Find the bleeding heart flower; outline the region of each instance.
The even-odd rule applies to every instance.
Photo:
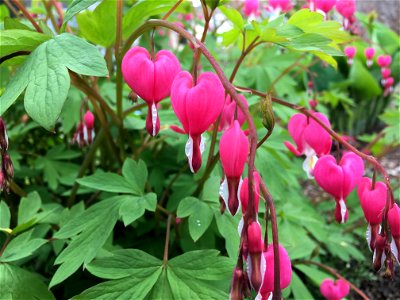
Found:
[[[365,177],[361,179],[358,188],[358,195],[360,202],[362,208],[366,219],[369,224],[366,234],[369,248],[373,251],[375,247],[375,242],[376,236],[379,231],[380,223],[382,222],[383,212],[386,203],[387,197],[387,189],[386,185],[382,182],[376,182],[374,188],[372,188],[372,182],[370,178]]]
[[[257,221],[253,221],[248,225],[247,232],[248,249],[247,264],[247,269],[250,283],[253,289],[258,292],[263,282],[263,273],[264,275],[266,265],[264,256],[262,255],[263,251],[263,243],[261,230],[261,226]]]
[[[400,263],[400,207],[395,203],[389,211],[388,214],[388,219],[392,236],[393,238],[391,244],[391,250],[393,254],[396,258],[398,263]]]
[[[241,109],[237,106],[236,102],[232,100],[230,95],[227,95],[222,113],[220,119],[220,121],[218,131],[223,131],[229,128],[232,124],[235,119],[235,114],[237,111],[237,119],[239,122],[242,126],[246,119],[244,114]],[[238,96],[241,101],[248,107],[248,104],[246,99],[243,95],[239,94]]]
[[[336,0],[314,0],[314,4],[316,9],[318,9],[322,11],[326,14],[335,6],[336,2]]]
[[[248,178],[244,178],[242,182],[240,190],[240,199],[242,211],[242,216],[240,220],[238,225],[238,229],[239,235],[241,235],[244,224],[244,217],[246,214],[248,206],[248,192],[249,194],[248,185]],[[254,200],[253,204],[255,215],[258,219],[258,213],[260,194],[260,181],[262,180],[258,172],[254,170],[253,175],[253,183],[254,189],[253,187],[254,195]]]
[[[196,83],[193,82],[192,75],[186,71],[182,71],[176,77],[171,88],[171,102],[174,111],[181,123],[184,129],[179,132],[190,135],[185,148],[185,152],[188,158],[190,169],[195,173],[200,169],[202,161],[201,155],[205,148],[205,144],[201,135],[214,123],[221,112],[223,108],[225,96],[225,91],[218,77],[213,73],[209,72],[205,72],[200,75]]]
[[[378,65],[382,68],[386,68],[387,67],[391,64],[392,60],[392,57],[389,55],[380,55],[379,57],[378,55],[377,61]]]
[[[386,253],[385,249],[386,247],[387,239],[385,235],[378,234],[376,237],[375,247],[373,255],[373,266],[375,270],[375,271],[379,271],[384,265],[384,263],[386,259]]]
[[[88,110],[84,115],[83,119],[83,121],[81,116],[81,120],[78,124],[72,140],[72,143],[78,144],[80,148],[81,147],[91,144],[95,136],[94,128],[94,124],[95,118],[92,112]]]
[[[287,12],[288,12],[292,9],[293,5],[290,0],[270,0],[268,1],[270,6],[273,10],[279,10],[286,13]]]
[[[241,129],[239,122],[235,120],[231,127],[223,134],[220,140],[220,157],[225,176],[224,180],[220,187],[220,194],[229,210],[232,215],[236,215],[240,205],[240,191],[242,183],[241,177],[247,158],[249,150],[249,146],[247,137]]]
[[[302,114],[294,114],[289,121],[288,126],[289,133],[293,139],[297,147],[297,149],[288,141],[285,142],[286,147],[294,154],[297,156],[306,155],[306,159],[303,164],[303,168],[307,174],[309,178],[313,178],[312,173],[315,165],[319,157],[329,153],[332,145],[332,140],[330,136],[323,127],[311,118],[309,118]],[[321,113],[314,113],[315,116],[330,128],[330,123],[327,117]]]
[[[241,267],[235,267],[233,274],[233,276],[231,282],[230,295],[229,299],[244,299],[243,290],[244,280],[244,275],[243,271]]]
[[[148,104],[148,112],[146,120],[146,128],[149,134],[153,136],[157,135],[160,128],[160,123],[157,108],[157,103],[170,95],[171,87],[173,81],[175,77],[181,69],[180,64],[178,60],[173,53],[167,50],[162,50],[157,53],[154,58],[150,56],[149,52],[144,48],[136,46],[129,50],[124,57],[121,66],[124,79],[132,90]]]
[[[262,286],[260,290],[260,294],[262,295],[262,299],[269,299],[270,294],[274,291],[274,253],[273,244],[270,244],[265,252],[263,253],[266,261],[266,268],[263,282]],[[291,262],[288,254],[285,248],[279,244],[279,250],[280,272],[280,288],[283,289],[287,288],[290,284],[292,275],[292,271]]]
[[[5,151],[8,149],[8,138],[6,126],[2,118],[0,118],[0,150]]]
[[[253,14],[254,15],[258,15],[259,0],[245,0],[244,7],[244,14],[248,17]]]
[[[372,66],[373,62],[373,58],[375,54],[375,49],[372,47],[367,47],[369,48],[365,48],[364,53],[367,60],[367,66],[370,67]]]
[[[323,296],[328,300],[340,300],[344,298],[349,294],[350,290],[350,286],[346,280],[340,279],[337,280],[336,283],[331,279],[327,278],[329,279],[324,279],[320,286],[320,291]]]
[[[335,219],[339,222],[343,223],[347,221],[348,215],[346,204],[346,198],[359,182],[364,172],[364,164],[362,158],[351,152],[347,152],[343,156],[338,165],[336,159],[331,155],[327,155],[320,158],[317,162],[314,169],[314,176],[319,186],[336,199]]]
[[[356,53],[356,48],[352,46],[351,46],[344,48],[344,52],[347,57],[347,61],[349,65],[352,65],[353,63],[353,59]]]
[[[338,13],[342,15],[345,19],[350,19],[354,14],[356,10],[356,7],[355,0],[338,0],[336,4],[336,9]]]
[[[386,79],[390,77],[391,73],[391,69],[387,68],[382,68],[381,70],[381,74],[384,79]]]

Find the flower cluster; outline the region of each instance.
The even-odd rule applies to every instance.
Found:
[[[2,118],[0,118],[0,153],[1,157],[0,180],[0,190],[4,190],[4,189],[8,190],[8,187],[14,175],[14,170],[12,162],[10,157],[7,151],[8,151],[8,138],[6,126]]]
[[[80,116],[80,120],[78,124],[72,140],[72,144],[77,144],[79,147],[83,147],[91,144],[95,136],[94,127],[95,118],[93,114],[90,110],[87,110],[83,117],[83,121],[82,118],[82,113]]]

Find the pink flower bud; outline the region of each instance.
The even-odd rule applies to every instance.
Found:
[[[235,114],[237,111],[237,119],[242,126],[245,121],[245,116],[241,109],[237,106],[236,102],[231,99],[230,95],[227,95],[224,106],[221,116],[219,126],[219,131],[223,131],[229,128],[232,124],[235,119]],[[239,94],[239,98],[248,108],[248,104],[246,99],[243,95]]]
[[[335,217],[337,221],[343,223],[346,221],[347,209],[345,202],[346,202],[346,198],[359,182],[364,172],[364,164],[362,158],[351,152],[347,152],[343,156],[338,165],[336,159],[331,155],[327,155],[320,158],[317,162],[314,169],[314,176],[319,186],[335,198],[337,203]]]
[[[336,4],[336,0],[314,0],[314,2],[315,8],[320,10],[327,14],[335,5]]]
[[[178,60],[173,53],[167,50],[160,50],[153,59],[146,49],[138,46],[129,50],[125,55],[122,61],[122,72],[124,79],[134,92],[148,103],[148,113],[146,121],[146,130],[154,137],[158,132],[160,127],[156,104],[170,95],[171,87],[173,81],[175,77],[181,69],[180,64]]]
[[[242,210],[243,215],[245,215],[247,211],[248,201],[248,178],[245,178],[242,183],[242,185],[240,191],[240,198]],[[254,186],[254,202],[253,202],[256,213],[258,213],[258,209],[260,196],[260,186],[259,186],[261,178],[259,174],[255,171],[253,174],[254,178],[253,182]]]
[[[0,190],[3,190],[6,185],[6,181],[5,177],[1,168],[0,169]]]
[[[267,251],[263,253],[266,261],[266,269],[264,275],[263,284],[261,288],[260,293],[263,297],[267,297],[269,293],[273,292],[274,288],[274,253],[273,244],[270,244],[267,249]],[[291,262],[289,256],[287,252],[283,246],[279,245],[279,251],[280,273],[280,285],[281,289],[287,288],[290,284],[292,275],[292,271]]]
[[[368,60],[370,60],[374,57],[375,53],[375,49],[372,47],[367,47],[369,48],[365,48],[364,52],[365,56]]]
[[[253,14],[253,15],[257,15],[259,13],[257,13],[259,5],[259,0],[245,0],[244,7],[244,14],[248,17]]]
[[[380,55],[379,57],[378,55],[377,61],[378,65],[382,68],[386,68],[387,67],[391,64],[392,60],[392,57],[389,55]]]
[[[237,267],[234,270],[232,280],[231,282],[230,297],[229,299],[236,300],[240,300],[244,299],[243,290],[244,281],[244,277],[243,270]]]
[[[364,215],[368,223],[372,225],[377,225],[382,222],[383,210],[385,206],[387,198],[387,189],[386,185],[382,182],[376,182],[373,190],[372,186],[372,182],[370,178],[365,177],[360,180],[358,188],[358,195],[362,209],[363,209]]]
[[[382,68],[381,70],[381,74],[384,79],[386,79],[390,77],[391,73],[391,69],[387,68]]]
[[[189,165],[193,173],[200,169],[202,160],[201,155],[205,146],[201,136],[216,120],[223,108],[225,96],[225,91],[219,79],[214,73],[208,72],[202,73],[195,84],[191,75],[188,71],[182,71],[176,77],[171,88],[171,101],[173,109],[183,127],[183,131],[190,136],[186,146],[185,152],[188,158]]]
[[[6,126],[2,118],[0,118],[0,150],[5,151],[8,149],[8,137],[7,133]]]
[[[395,203],[389,211],[388,214],[388,219],[392,236],[393,238],[391,245],[391,250],[393,254],[396,258],[398,263],[400,263],[400,207]]]
[[[355,56],[356,52],[356,48],[352,46],[351,46],[344,48],[344,52],[347,57],[348,61],[347,61],[349,65],[352,65],[354,56]]]
[[[353,16],[356,10],[356,5],[355,0],[338,0],[336,4],[336,9],[339,14],[341,14],[344,18],[349,19]]]
[[[259,222],[251,222],[247,228],[248,250],[248,260],[247,258],[249,280],[250,280],[251,285],[256,292],[258,292],[260,288],[263,281],[262,279],[262,275],[265,270],[265,262],[262,255],[263,247],[261,228]]]
[[[331,279],[327,278],[329,279],[324,279],[320,286],[320,291],[323,296],[328,300],[340,300],[344,298],[349,294],[350,290],[350,286],[346,280],[340,279],[337,280],[336,283]]]
[[[88,129],[92,129],[94,128],[94,124],[95,118],[92,112],[88,110],[85,114],[84,116],[84,120],[85,124]]]
[[[373,258],[373,266],[375,270],[375,271],[379,271],[382,267],[386,258],[385,249],[386,244],[387,240],[385,235],[378,234],[376,237],[376,241],[375,246]]]
[[[389,88],[393,86],[394,82],[394,78],[393,77],[389,77],[385,79],[385,83],[384,86],[385,88]]]
[[[2,171],[6,181],[10,181],[13,178],[14,174],[14,170],[11,158],[7,152],[6,152],[2,154]]]
[[[231,127],[222,136],[220,142],[220,158],[225,175],[225,179],[220,188],[220,193],[225,202],[226,205],[233,216],[237,213],[239,206],[239,201],[241,178],[248,154],[249,150],[249,146],[247,137],[241,129],[239,123],[236,119]]]
[[[288,12],[292,9],[293,5],[290,0],[268,0],[269,4],[272,8],[274,10],[279,10],[286,13],[287,12]]]

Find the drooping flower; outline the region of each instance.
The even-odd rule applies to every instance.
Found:
[[[392,61],[392,57],[389,55],[379,55],[377,59],[377,64],[382,68],[386,68],[390,65]]]
[[[312,174],[315,164],[320,156],[327,154],[330,152],[332,144],[332,140],[330,136],[321,125],[311,118],[309,118],[302,114],[295,114],[290,118],[288,125],[288,130],[297,147],[297,149],[288,141],[285,142],[286,147],[294,154],[297,156],[306,155],[306,159],[303,164],[303,168],[307,174],[309,178],[312,178]],[[321,113],[314,113],[315,116],[330,128],[330,123],[327,117]]]
[[[236,300],[244,299],[243,291],[244,279],[245,281],[243,269],[240,267],[235,267],[233,274],[233,276],[231,282],[230,295],[229,299]]]
[[[376,237],[374,253],[373,254],[373,266],[375,270],[375,271],[379,271],[384,265],[384,263],[386,259],[386,253],[385,249],[386,247],[387,239],[385,234],[378,234]]]
[[[350,285],[346,281],[342,279],[338,279],[335,283],[332,279],[328,278],[324,280],[323,281],[320,286],[320,291],[323,296],[328,300],[340,300],[344,298],[349,294],[350,290]]]
[[[257,15],[258,13],[259,4],[259,0],[245,0],[244,7],[244,14],[248,17],[252,15]]]
[[[250,283],[253,289],[258,293],[262,284],[266,265],[265,259],[263,255],[263,244],[261,228],[260,224],[256,221],[252,221],[248,226],[247,231],[248,250],[247,263],[247,269]]]
[[[248,178],[246,177],[242,182],[240,189],[240,200],[242,212],[242,216],[240,220],[238,225],[238,229],[239,235],[241,235],[243,226],[244,226],[244,218],[247,212],[248,208],[249,197],[248,182]],[[254,170],[253,175],[253,187],[254,194],[253,207],[255,214],[256,217],[258,217],[259,202],[260,196],[260,181],[262,180],[258,172]]]
[[[336,8],[337,12],[343,16],[344,18],[348,20],[352,18],[356,10],[356,5],[355,0],[338,0],[336,3]]]
[[[92,112],[88,110],[84,115],[83,119],[83,121],[81,116],[81,120],[78,124],[71,143],[75,143],[78,144],[80,148],[81,147],[91,144],[93,140],[95,135],[94,128],[94,124],[95,118]]]
[[[361,179],[358,188],[358,195],[362,209],[363,209],[364,215],[368,223],[367,235],[368,244],[369,248],[373,251],[375,247],[375,242],[376,236],[379,231],[380,223],[382,222],[383,212],[386,203],[387,197],[387,189],[386,185],[382,182],[376,182],[373,189],[372,182],[370,178],[365,177]]]
[[[389,78],[391,75],[391,69],[387,68],[382,68],[381,71],[382,78],[385,79]]]
[[[393,238],[391,244],[391,250],[393,254],[396,258],[398,263],[400,263],[400,207],[395,203],[389,211],[388,214],[388,219],[392,236]]]
[[[314,4],[316,9],[318,9],[322,11],[326,14],[335,6],[336,2],[336,0],[314,0]]]
[[[375,49],[372,47],[367,47],[369,48],[365,48],[364,53],[367,60],[367,66],[370,67],[372,66],[373,62],[373,58],[375,54]]]
[[[171,88],[171,101],[173,109],[184,129],[177,129],[181,133],[188,134],[189,138],[186,144],[185,151],[190,168],[195,173],[200,169],[202,161],[201,155],[204,150],[205,144],[201,135],[214,123],[221,112],[223,108],[225,95],[224,89],[218,77],[213,72],[205,72],[200,75],[196,83],[193,82],[192,75],[186,71],[181,71],[176,77]]]
[[[262,295],[262,299],[268,299],[274,289],[274,253],[273,244],[270,244],[267,249],[267,251],[263,252],[266,262],[266,268],[263,281],[263,284],[261,288],[260,293]],[[292,275],[292,271],[291,262],[288,254],[285,248],[279,244],[279,250],[280,272],[280,285],[281,289],[287,288],[290,284]]]
[[[237,118],[236,118],[239,122],[242,126],[246,119],[244,114],[241,109],[237,106],[236,102],[232,100],[230,95],[227,95],[221,116],[218,131],[223,131],[229,128],[232,124],[235,119],[235,113],[237,113]],[[239,94],[238,96],[241,101],[248,107],[248,104],[246,99],[243,95]]]
[[[162,50],[157,53],[155,57],[151,57],[147,49],[137,46],[130,49],[125,55],[122,61],[122,72],[124,79],[132,90],[148,104],[148,112],[146,120],[146,129],[150,135],[155,136],[159,132],[160,124],[157,108],[157,103],[170,95],[171,87],[173,81],[175,77],[181,69],[180,64],[178,60],[173,53],[167,50]]]
[[[236,119],[231,127],[226,131],[225,131],[220,140],[220,157],[223,169],[225,174],[225,178],[220,188],[220,194],[229,210],[232,215],[236,215],[240,204],[240,190],[242,183],[241,177],[247,158],[249,150],[249,146],[247,137],[241,129],[240,124]]]
[[[349,46],[344,49],[344,52],[347,58],[347,62],[350,66],[351,65],[353,64],[353,60],[355,56],[356,52],[356,48],[352,46]]]
[[[318,185],[328,193],[333,196],[336,202],[335,219],[340,223],[346,222],[348,217],[348,211],[346,205],[346,198],[355,187],[359,183],[364,172],[364,164],[362,158],[351,152],[347,152],[342,157],[338,165],[335,158],[331,155],[326,155],[320,158],[317,162],[314,169],[314,176]]]
[[[278,10],[284,12],[284,13],[288,12],[292,9],[293,5],[290,0],[268,0],[270,7],[274,10]]]
[[[0,150],[2,151],[6,151],[8,148],[8,138],[6,126],[2,118],[0,118]]]

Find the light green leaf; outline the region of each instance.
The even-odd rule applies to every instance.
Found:
[[[44,42],[50,39],[51,37],[44,34],[29,30],[13,29],[8,30],[4,30],[0,31],[0,38],[1,42],[0,49],[0,58],[19,51],[31,51]]]
[[[29,30],[33,31],[35,30],[31,28],[18,20],[19,19],[7,17],[4,20],[4,29],[8,30],[11,29],[16,29]]]
[[[11,219],[10,211],[6,203],[2,200],[0,202],[0,228],[3,229],[8,229],[10,226],[10,217]]]
[[[86,11],[81,13],[76,17],[79,27],[81,35],[85,38],[91,42],[107,47],[113,44],[115,40],[116,28],[116,1],[112,0],[105,0],[96,7],[94,11]]]
[[[66,23],[73,18],[76,14],[92,5],[97,2],[102,1],[100,0],[73,0],[73,1],[66,11],[64,18],[64,24]]]
[[[34,218],[41,206],[41,200],[39,195],[36,191],[28,194],[28,196],[21,199],[21,200],[18,211],[18,225],[20,225],[28,222]]]
[[[0,22],[1,22],[6,18],[10,16],[9,10],[8,9],[6,5],[4,4],[0,4]]]
[[[144,214],[146,209],[151,211],[155,211],[157,203],[157,195],[154,193],[150,193],[141,197],[133,196],[128,196],[124,199],[124,203],[120,206],[119,214],[123,221],[125,226],[130,224],[139,218]]]
[[[231,21],[235,28],[240,29],[238,30],[243,31],[244,27],[244,22],[242,17],[238,10],[231,8],[223,7],[223,6],[219,8],[222,13]]]
[[[229,257],[233,258],[237,258],[240,240],[238,232],[238,220],[230,215],[226,213],[222,214],[218,211],[214,211],[214,214],[219,232],[221,233],[225,240],[225,246],[228,253]]]
[[[382,91],[378,83],[375,79],[371,74],[360,61],[354,60],[353,64],[351,68],[349,76],[351,83],[352,88],[356,90],[361,98],[370,99],[375,96],[380,95]]]
[[[10,262],[18,260],[30,256],[40,247],[47,242],[47,240],[38,238],[31,238],[32,230],[22,234],[11,240],[11,242],[6,246],[5,250],[0,258],[0,262]]]
[[[53,295],[48,289],[39,276],[33,273],[27,271],[19,267],[15,266],[11,264],[0,264],[0,287],[2,299],[16,299],[37,300],[35,299],[52,300],[56,298]]]
[[[140,159],[137,163],[134,160],[127,158],[123,164],[122,173],[127,182],[132,186],[135,193],[141,195],[143,194],[144,188],[147,180],[148,174],[147,168],[145,162],[141,160]]]
[[[134,188],[136,188],[123,177],[114,173],[97,172],[93,175],[77,179],[77,182],[81,185],[97,190],[106,191],[116,193],[133,193],[135,192]]]

